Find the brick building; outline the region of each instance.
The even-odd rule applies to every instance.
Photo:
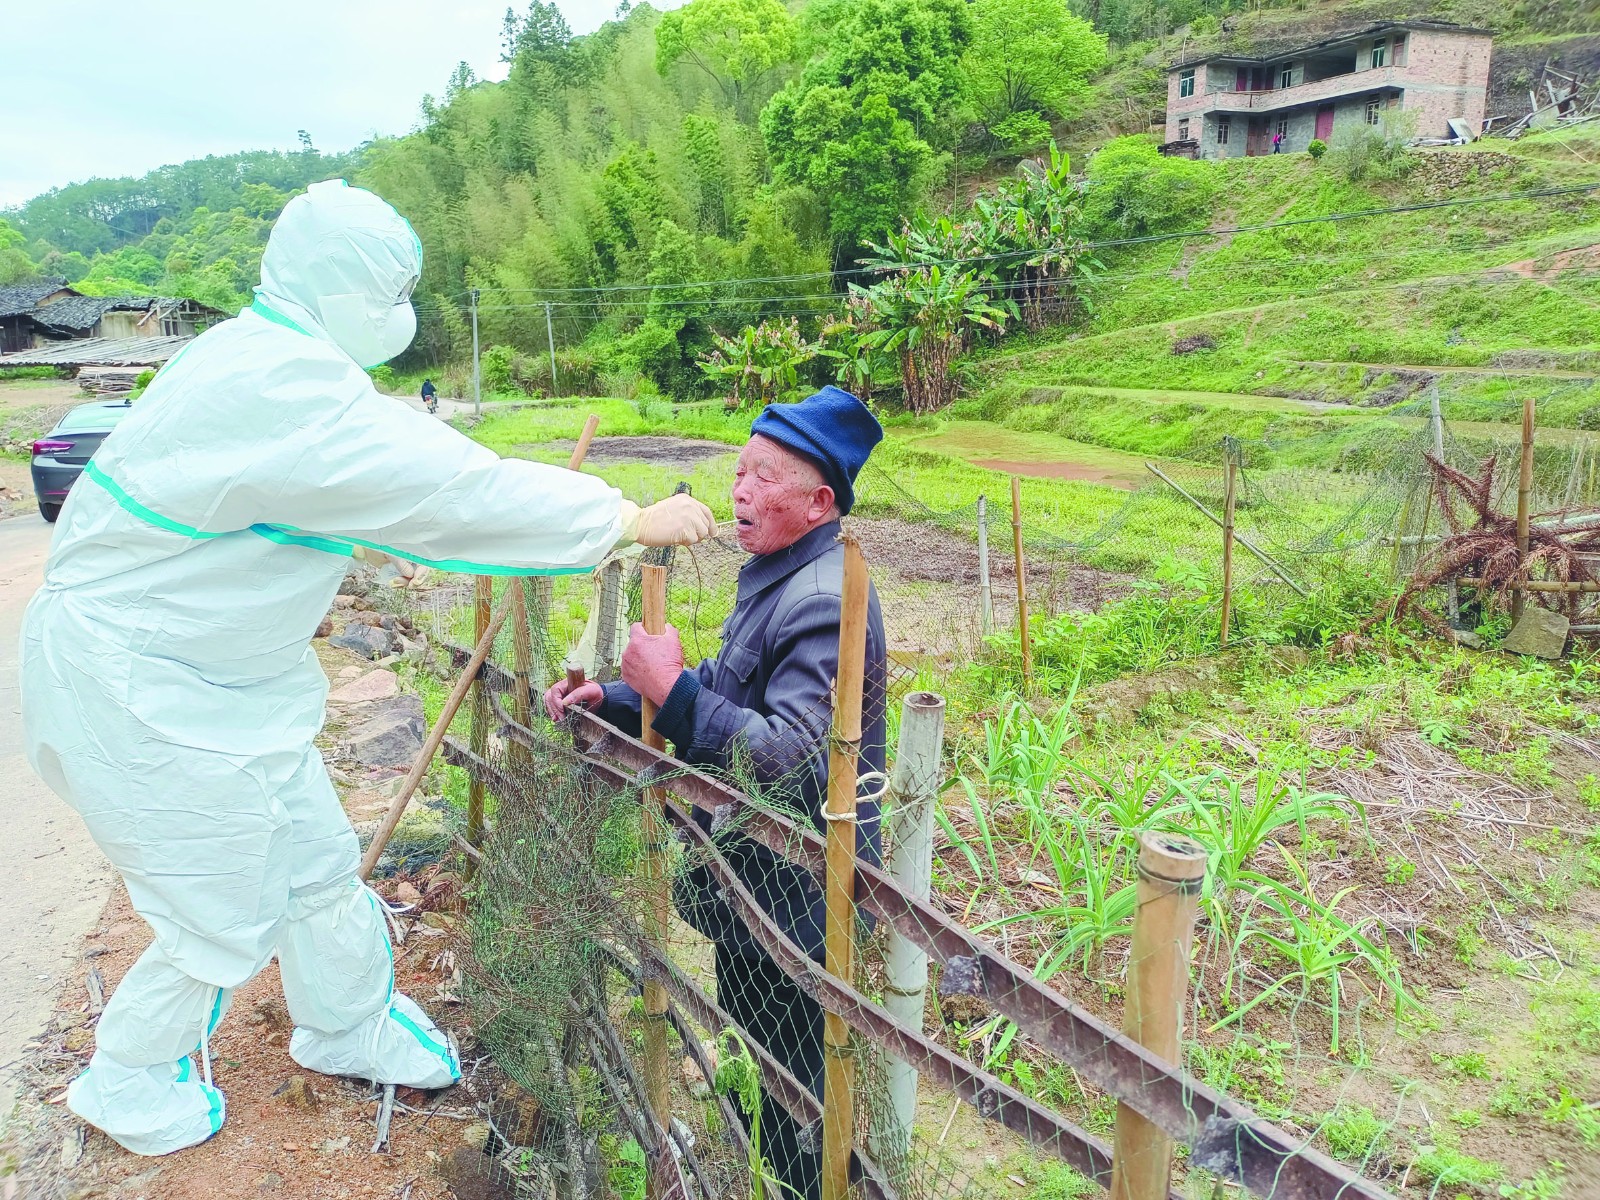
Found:
[[[1303,151],[1314,137],[1329,143],[1347,128],[1382,124],[1386,113],[1402,114],[1408,136],[1423,138],[1477,137],[1484,123],[1492,41],[1489,31],[1433,21],[1387,22],[1260,59],[1215,53],[1170,66],[1165,139],[1171,147],[1208,159],[1272,153],[1273,136],[1282,133],[1282,151]]]

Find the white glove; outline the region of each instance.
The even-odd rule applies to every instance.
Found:
[[[676,545],[692,545],[713,535],[716,522],[711,511],[705,504],[686,493],[681,492],[642,509],[624,500],[621,514],[624,526],[620,545],[635,543],[649,547],[662,547]]]
[[[386,565],[393,565],[396,575],[389,583],[390,587],[404,588],[417,581],[421,569],[416,564],[370,547],[357,545],[353,550],[353,557],[364,561],[380,569]]]

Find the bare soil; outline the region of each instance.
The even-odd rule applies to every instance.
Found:
[[[634,436],[597,437],[591,442],[586,458],[587,462],[601,465],[631,463],[640,463],[688,470],[709,459],[736,454],[738,448],[718,442],[649,435]],[[576,446],[575,440],[556,440],[529,447],[543,451],[572,451]]]
[[[28,463],[9,456],[0,455],[0,519],[36,512],[37,508]]]
[[[1136,489],[1138,481],[1119,471],[1072,462],[1016,462],[994,459],[974,460],[974,465],[1007,474],[1063,479],[1094,483],[1129,491]]]

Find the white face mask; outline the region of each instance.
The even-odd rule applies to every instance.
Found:
[[[323,296],[318,303],[323,328],[339,347],[364,369],[371,369],[396,357],[410,345],[418,329],[415,312],[408,300],[387,308],[373,309],[371,299],[360,295]]]

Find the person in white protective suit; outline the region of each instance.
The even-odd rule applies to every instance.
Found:
[[[311,1070],[425,1088],[446,1086],[460,1075],[448,1038],[396,987],[382,903],[357,878],[358,844],[315,748],[328,684],[309,644],[358,547],[450,570],[507,576],[585,572],[619,544],[689,544],[713,532],[710,510],[685,495],[640,510],[597,478],[498,456],[434,419],[376,392],[364,370],[400,354],[416,333],[409,297],[421,271],[421,245],[407,222],[377,196],[332,180],[288,203],[265,248],[261,284],[250,308],[202,335],[168,364],[97,453],[63,509],[42,588],[28,608],[22,640],[22,706],[29,757],[44,780],[77,810],[154,932],[154,941],[121,982],[100,1020],[91,1064],[68,1088],[68,1107],[136,1154],[163,1154],[203,1141],[222,1127],[225,1100],[211,1082],[208,1043],[235,990],[277,954],[294,1031],[290,1055]]]

